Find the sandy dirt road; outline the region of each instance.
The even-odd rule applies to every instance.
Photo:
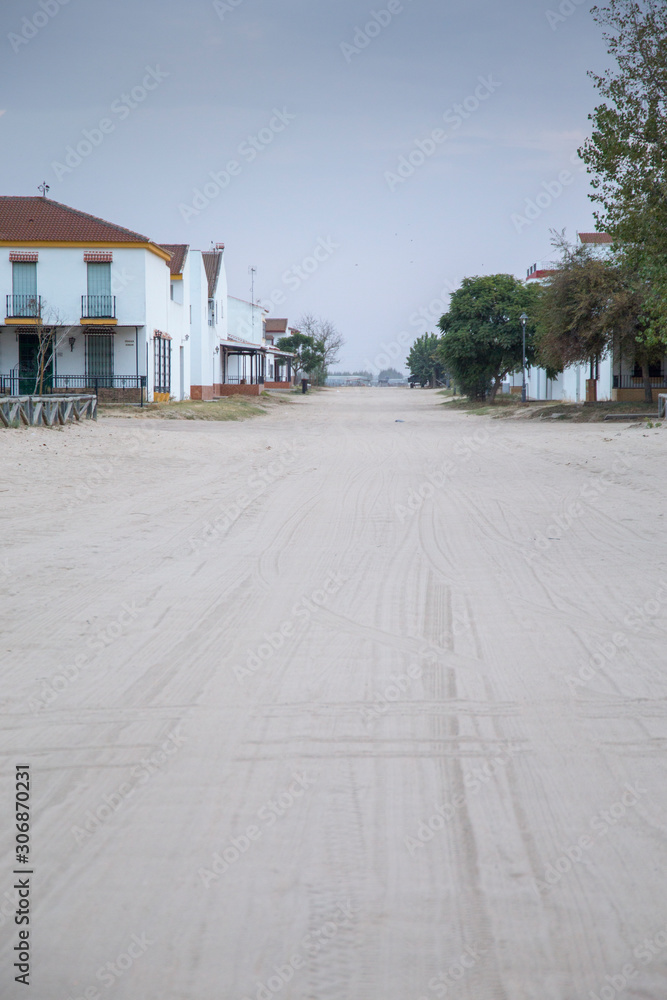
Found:
[[[663,1000],[667,995],[667,668],[666,431],[627,427],[490,420],[447,411],[431,392],[362,389],[322,393],[241,425],[103,419],[95,426],[2,433],[0,562],[2,641],[1,995],[46,1000],[415,1000],[445,997],[460,1000]],[[31,989],[14,982],[14,767],[28,762],[32,778]]]

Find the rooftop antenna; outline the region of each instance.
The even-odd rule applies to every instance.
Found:
[[[254,327],[255,319],[254,308],[255,304],[254,299],[254,283],[255,275],[257,271],[257,267],[250,265],[248,271],[251,276],[251,289],[252,321],[251,319],[253,343],[254,341]]]
[[[42,197],[45,198],[47,193],[50,189],[50,187],[45,181],[40,185],[38,186],[38,190],[42,193]]]

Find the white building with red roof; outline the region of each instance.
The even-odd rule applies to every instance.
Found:
[[[187,399],[209,400],[231,394],[257,395],[264,386],[291,384],[291,356],[265,341],[265,308],[228,295],[223,243],[214,244],[209,251],[197,251],[185,244],[159,244],[140,234],[43,197],[0,197],[0,286],[4,293],[5,315],[0,318],[0,393],[96,391],[101,400],[124,401]]]
[[[596,362],[569,366],[554,379],[547,378],[546,370],[535,365],[527,370],[527,396],[533,400],[553,400],[573,402],[596,401],[608,401],[616,398],[614,383],[614,359],[609,354]],[[596,256],[605,256],[613,245],[611,235],[604,233],[578,233],[579,243],[592,249]],[[546,283],[558,271],[559,261],[545,260],[533,264],[527,271],[526,282]],[[522,387],[522,372],[509,376],[507,382],[510,392],[520,394]]]
[[[34,392],[41,343],[50,343],[43,368],[43,388],[48,391],[95,389],[102,398],[138,399],[141,391],[150,399],[168,399],[171,391],[174,352],[169,326],[170,253],[148,237],[44,197],[0,197],[0,286],[4,293],[5,314],[0,319],[0,392]]]

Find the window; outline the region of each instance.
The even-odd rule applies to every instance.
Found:
[[[170,284],[170,299],[174,301],[174,284],[172,281]]]
[[[84,312],[84,316],[88,318],[104,318],[113,316],[113,305],[111,291],[111,263],[87,263],[87,308]]]
[[[114,362],[114,339],[113,334],[87,334],[86,339],[86,377],[95,385],[94,379],[98,387],[105,387],[109,388],[113,386]]]
[[[154,339],[154,393],[170,393],[171,385],[171,340],[166,337],[156,335]]]
[[[12,302],[10,315],[18,317],[31,317],[39,315],[39,302],[37,294],[37,264],[33,262],[13,262],[12,267]]]
[[[659,361],[649,363],[649,377],[654,378],[662,378],[662,368],[660,360]],[[634,367],[633,378],[642,378],[643,376],[641,363],[636,362]]]

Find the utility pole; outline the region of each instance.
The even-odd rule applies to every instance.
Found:
[[[257,268],[251,265],[248,270],[251,277],[251,299],[252,311],[251,316],[252,338],[253,343],[254,341],[254,335],[255,315],[254,311],[255,307],[254,296],[254,281]]]

